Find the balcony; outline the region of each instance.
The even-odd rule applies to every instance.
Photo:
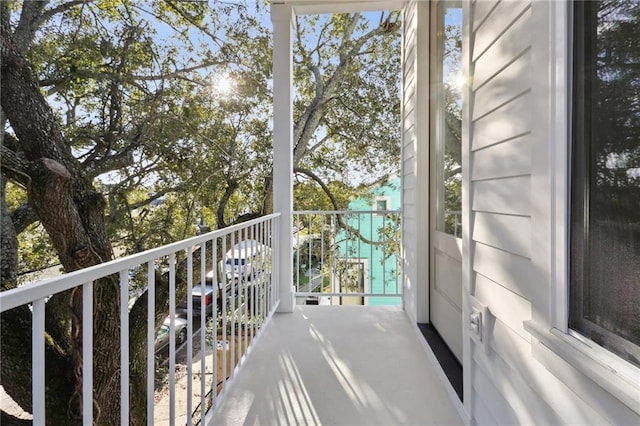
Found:
[[[437,374],[427,358],[425,350],[403,311],[395,307],[321,306],[298,306],[292,314],[276,314],[241,371],[237,375],[233,386],[213,417],[213,424],[227,425],[250,424],[327,424],[336,425],[463,424]]]
[[[80,408],[83,424],[92,424],[97,413],[93,379],[96,339],[93,329],[94,293],[106,278],[120,287],[119,372],[113,374],[119,380],[120,424],[130,424],[131,405],[142,400],[131,389],[145,389],[147,424],[285,424],[289,423],[362,424],[454,424],[462,422],[441,379],[442,373],[432,367],[429,350],[401,308],[402,262],[398,246],[400,212],[349,212],[297,212],[292,233],[282,232],[279,213],[51,279],[0,293],[0,311],[5,315],[16,309],[30,309],[32,320],[32,414],[34,424],[47,424],[47,385],[52,373],[46,364],[46,331],[45,308],[50,298],[79,293],[82,299],[82,317],[74,324],[82,333],[82,391]],[[129,334],[130,323],[140,319],[141,312],[146,321],[144,383],[133,386],[135,357],[129,350],[136,337]],[[159,352],[154,342],[168,310],[169,348]],[[277,313],[282,296],[294,290],[299,302],[293,313]],[[294,276],[281,272],[282,249],[288,246],[293,249]],[[311,298],[321,302],[318,306],[304,306]],[[179,325],[186,322],[186,333],[178,333]],[[282,241],[281,235],[292,235],[292,241]]]

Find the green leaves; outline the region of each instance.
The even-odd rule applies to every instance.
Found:
[[[400,147],[399,123],[400,117],[399,89],[400,85],[400,53],[399,16],[395,13],[324,15],[299,18],[296,36],[294,78],[297,86],[294,115],[296,119],[295,142],[300,164],[313,169],[326,178],[340,180],[346,183],[361,180],[363,176],[377,177],[398,171]],[[354,169],[359,171],[354,179]]]

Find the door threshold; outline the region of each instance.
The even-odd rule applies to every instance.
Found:
[[[463,403],[463,370],[462,366],[432,324],[425,324],[417,323],[418,327],[442,368],[446,376],[459,398]]]

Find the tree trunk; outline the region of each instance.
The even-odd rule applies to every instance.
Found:
[[[20,54],[10,32],[6,5],[2,5],[2,32],[1,105],[20,144],[20,151],[14,154],[24,156],[26,169],[18,172],[28,176],[28,199],[38,218],[50,236],[65,271],[69,272],[113,259],[113,251],[107,236],[104,218],[105,199],[93,188],[91,179],[84,174],[81,166],[73,156],[56,118],[37,85],[28,60]],[[47,390],[46,407],[48,424],[80,423],[82,376],[82,289],[54,296],[48,303],[47,334]],[[94,391],[96,424],[110,424],[120,417],[119,382],[119,286],[114,278],[106,278],[95,283],[94,306]],[[2,377],[5,388],[24,408],[30,409],[31,316],[27,307],[17,309],[2,316]],[[10,366],[22,366],[11,371]]]

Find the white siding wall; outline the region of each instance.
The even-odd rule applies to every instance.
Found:
[[[509,0],[498,1],[476,0],[467,9],[470,14],[465,36],[470,37],[469,64],[474,77],[470,87],[469,150],[470,187],[469,192],[471,295],[487,306],[491,312],[487,351],[472,342],[470,371],[472,399],[465,404],[478,424],[640,424],[640,418],[620,402],[534,339],[523,327],[523,321],[548,316],[553,310],[550,300],[550,286],[553,281],[551,263],[554,251],[551,235],[551,204],[549,192],[552,169],[550,158],[555,143],[567,143],[566,140],[552,140],[552,101],[553,97],[550,31],[552,11],[548,2]],[[545,365],[555,365],[553,374],[538,361],[546,358]]]
[[[403,303],[406,311],[413,321],[416,322],[416,291],[417,275],[416,264],[417,224],[416,209],[417,195],[416,184],[417,162],[416,101],[416,64],[417,48],[416,44],[417,22],[417,4],[413,2],[404,9],[403,24],[403,40],[402,57],[403,69],[402,80],[403,86],[402,99],[402,209],[404,213],[402,220],[402,240],[404,257]]]
[[[428,124],[429,116],[429,89],[428,72],[429,60],[428,49],[429,35],[428,2],[412,0],[405,5],[403,19],[403,47],[402,54],[403,64],[402,133],[402,181],[403,237],[404,269],[405,273],[403,298],[405,310],[414,322],[428,322],[428,290],[429,264],[428,260],[429,240],[428,230],[429,220],[429,192],[429,154]]]

